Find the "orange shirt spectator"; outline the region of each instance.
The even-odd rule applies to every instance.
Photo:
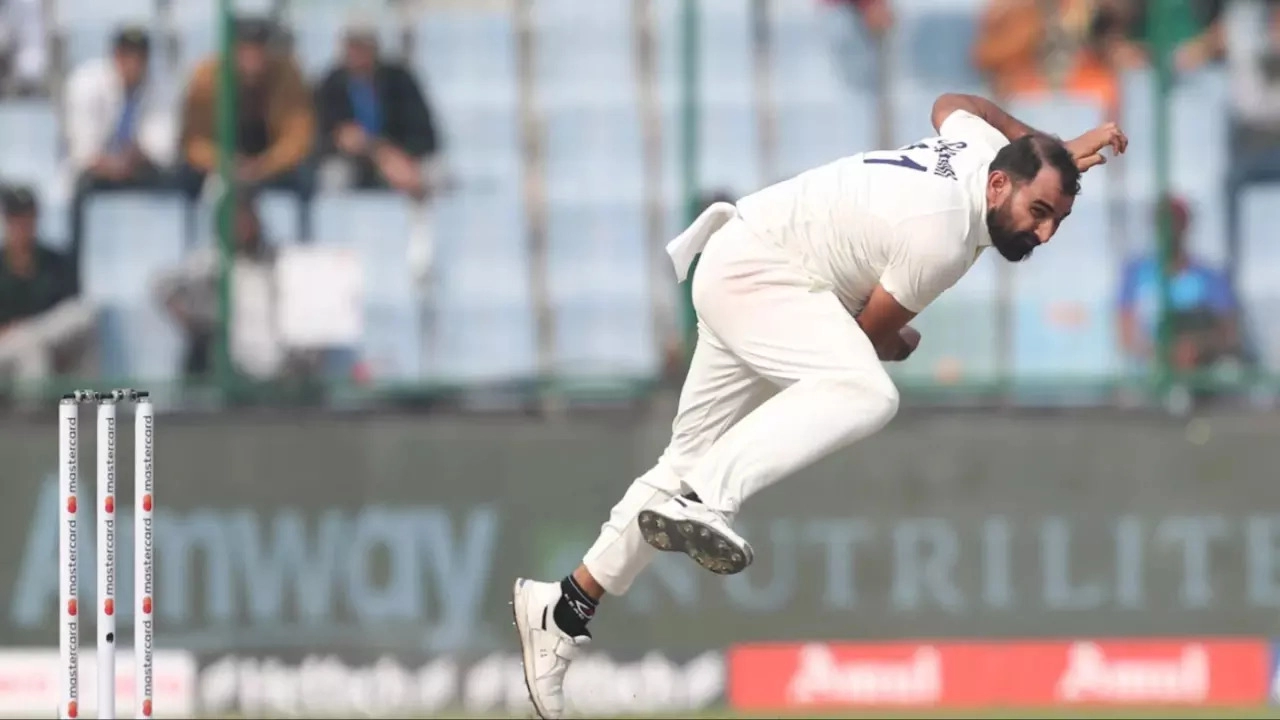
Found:
[[[973,59],[975,64],[988,78],[994,93],[1001,97],[1036,95],[1056,90],[1095,99],[1110,111],[1116,109],[1119,81],[1106,60],[1096,33],[1095,17],[1104,4],[1096,0],[990,0],[982,19]]]

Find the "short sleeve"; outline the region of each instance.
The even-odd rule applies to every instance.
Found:
[[[970,144],[984,146],[995,152],[1008,144],[1008,140],[997,130],[984,120],[973,114],[963,110],[955,110],[944,120],[939,129],[939,133],[944,138],[963,141]]]
[[[963,239],[967,231],[967,218],[964,210],[950,210],[912,218],[895,225],[894,238],[898,250],[880,277],[880,285],[904,308],[914,313],[920,312],[960,279],[974,260]]]

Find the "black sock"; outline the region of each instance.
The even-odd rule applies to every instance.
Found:
[[[560,629],[574,637],[591,636],[586,626],[593,616],[598,605],[599,601],[590,597],[570,575],[565,577],[560,583],[562,594],[553,611],[553,617],[556,624]]]

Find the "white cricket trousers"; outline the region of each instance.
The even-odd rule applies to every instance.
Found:
[[[642,538],[635,519],[640,511],[692,490],[708,506],[732,517],[746,498],[827,454],[880,430],[897,412],[899,395],[867,336],[831,290],[819,289],[793,256],[769,238],[751,233],[740,219],[733,218],[709,239],[693,278],[693,300],[698,319],[698,340],[681,394],[671,440],[655,467],[633,482],[602,527],[602,532],[583,560],[589,572],[609,594],[624,594],[657,553]]]

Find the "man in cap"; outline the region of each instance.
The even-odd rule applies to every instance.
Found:
[[[379,57],[377,29],[366,22],[356,21],[348,24],[343,40],[342,63],[329,72],[318,89],[317,100],[322,151],[325,159],[321,178],[336,185],[363,189],[389,187],[417,198],[425,197],[427,190],[422,163],[440,150],[439,138],[431,111],[418,82],[407,67]]]
[[[47,379],[50,373],[82,359],[88,342],[93,336],[94,314],[89,305],[77,297],[78,284],[73,263],[66,255],[44,246],[37,239],[38,208],[34,193],[28,187],[13,187],[0,192],[0,202],[4,215],[4,244],[0,259],[0,376],[15,377],[20,381],[35,382]]]

